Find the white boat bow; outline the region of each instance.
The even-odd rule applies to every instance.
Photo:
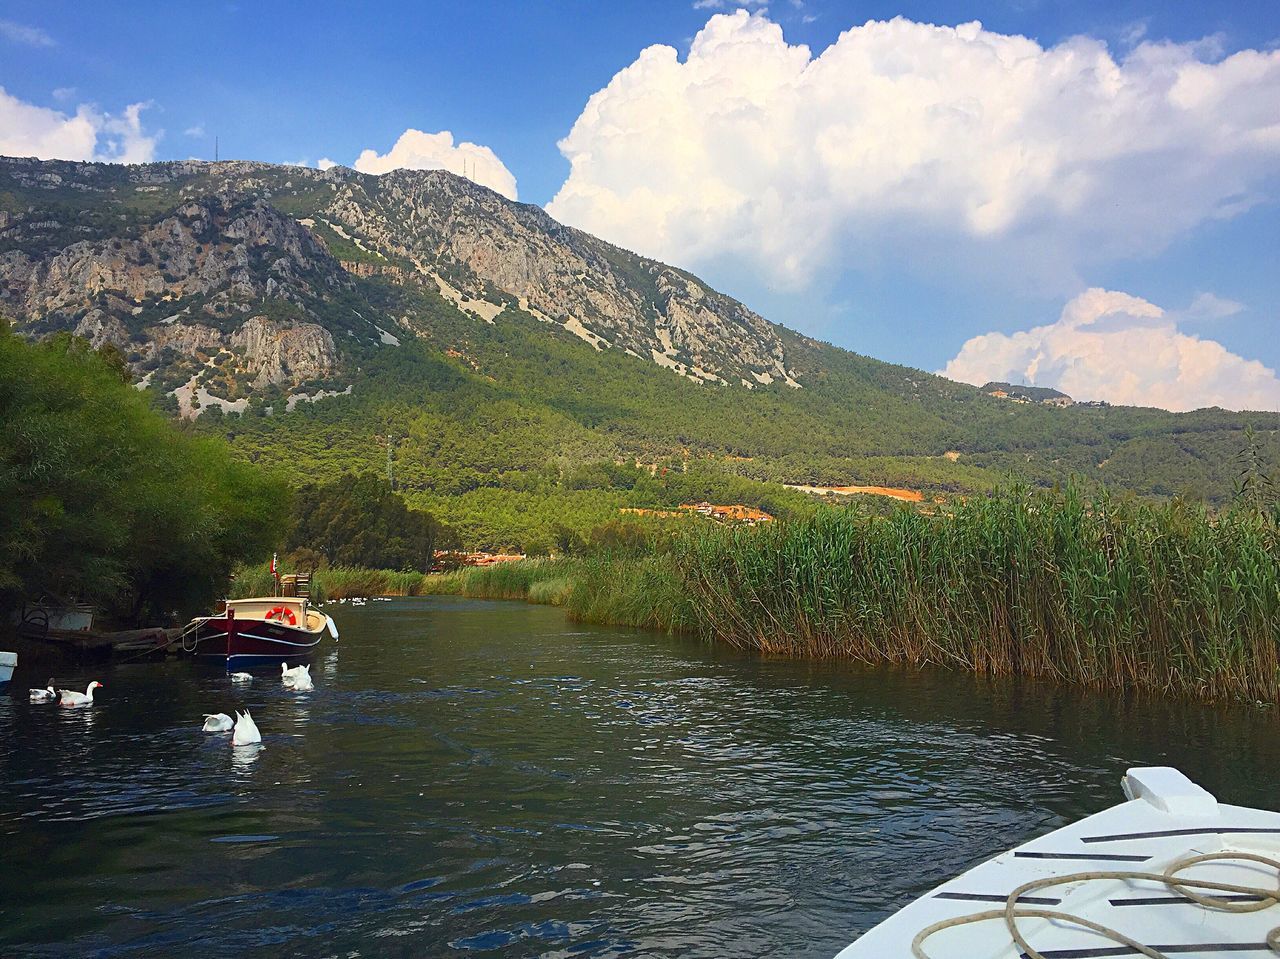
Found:
[[[1160,959],[1231,959],[1280,955],[1280,813],[1224,804],[1174,768],[1130,768],[1122,783],[1127,801],[1007,851],[949,881],[887,918],[838,954],[837,959],[1096,959],[1139,955]]]

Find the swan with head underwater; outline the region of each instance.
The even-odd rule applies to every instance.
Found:
[[[233,747],[261,744],[262,739],[260,732],[247,709],[243,714],[237,711],[232,738]]]
[[[60,705],[66,707],[76,707],[93,705],[94,699],[94,689],[105,688],[99,681],[93,681],[88,686],[85,693],[80,693],[75,691],[63,689],[59,690],[60,698]]]

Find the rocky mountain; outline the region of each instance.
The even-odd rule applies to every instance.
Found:
[[[337,167],[325,171],[248,162],[171,162],[132,166],[0,158],[0,311],[33,336],[63,329],[121,349],[150,386],[171,396],[186,416],[211,403],[238,410],[255,394],[294,402],[347,387],[361,348],[398,344],[400,335],[424,332],[420,295],[442,298],[477,322],[494,323],[505,310],[522,312],[603,350],[621,351],[656,363],[698,382],[754,386],[779,382],[801,387],[807,340],[769,322],[681,270],[632,254],[557,222],[536,206],[514,203],[465,179],[440,171],[397,171],[378,178]],[[372,277],[418,291],[415,297],[370,296],[363,283]]]
[[[244,162],[174,162],[132,166],[0,158],[0,317],[30,337],[69,332],[120,350],[153,402],[226,439],[239,456],[303,481],[385,469],[416,506],[436,512],[475,545],[545,548],[569,528],[583,537],[626,506],[663,508],[689,501],[742,502],[778,515],[788,484],[804,488],[905,487],[940,495],[982,491],[1012,479],[1045,486],[1070,482],[1223,503],[1234,494],[1242,448],[1270,471],[1280,460],[1280,416],[1207,410],[1184,414],[1092,404],[1016,403],[955,382],[821,344],[775,325],[678,269],[627,252],[448,173],[401,171],[378,176]]]

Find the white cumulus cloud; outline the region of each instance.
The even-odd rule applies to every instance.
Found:
[[[971,338],[941,372],[944,376],[976,385],[997,381],[1054,387],[1078,399],[1101,399],[1117,404],[1152,406],[1179,411],[1215,406],[1238,410],[1280,410],[1280,378],[1262,363],[1236,355],[1217,342],[1179,332],[1174,315],[1141,298],[1124,293],[1095,288],[1079,294],[1066,305],[1057,322],[1012,334],[994,332]],[[1200,297],[1196,304],[1231,302]]]
[[[104,113],[87,103],[79,106],[74,115],[28,103],[8,93],[0,86],[0,155],[37,157],[45,159],[87,160],[130,163],[147,162],[153,159],[159,133],[148,133],[142,126],[141,113],[150,104],[136,103],[128,106],[119,114]]]
[[[739,258],[780,286],[806,287],[817,274],[886,254],[924,259],[986,251],[986,265],[1011,273],[1009,255],[1047,265],[1071,285],[1087,263],[1155,252],[1207,219],[1232,216],[1265,199],[1280,170],[1280,51],[1243,50],[1223,59],[1213,43],[1140,42],[1118,60],[1101,40],[1078,36],[1046,49],[1028,38],[986,31],[978,22],[943,28],[899,18],[850,28],[819,55],[786,41],[781,28],[765,16],[741,11],[713,16],[695,38],[685,60],[670,46],[650,46],[590,99],[560,147],[572,170],[547,210],[559,219],[647,254],[693,266],[723,257]]]
[[[353,167],[360,172],[380,174],[396,169],[441,169],[466,177],[501,194],[511,200],[517,199],[516,178],[489,147],[465,141],[455,144],[451,131],[428,133],[414,129],[407,129],[386,154],[379,154],[371,149],[363,150],[355,162]]]

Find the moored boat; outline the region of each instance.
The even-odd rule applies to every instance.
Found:
[[[339,632],[331,617],[316,608],[304,597],[256,597],[227,601],[224,612],[194,619],[183,631],[182,650],[202,660],[222,664],[230,672],[310,658],[327,631],[336,640]]]
[[[1130,768],[1122,783],[1127,801],[1007,851],[945,883],[888,917],[837,955],[839,959],[1092,959],[1099,957],[1141,955],[1162,959],[1186,954],[1201,959],[1280,954],[1280,813],[1224,804],[1174,768]]]
[[[10,682],[17,663],[17,653],[5,651],[0,651],[0,691],[6,690]]]

